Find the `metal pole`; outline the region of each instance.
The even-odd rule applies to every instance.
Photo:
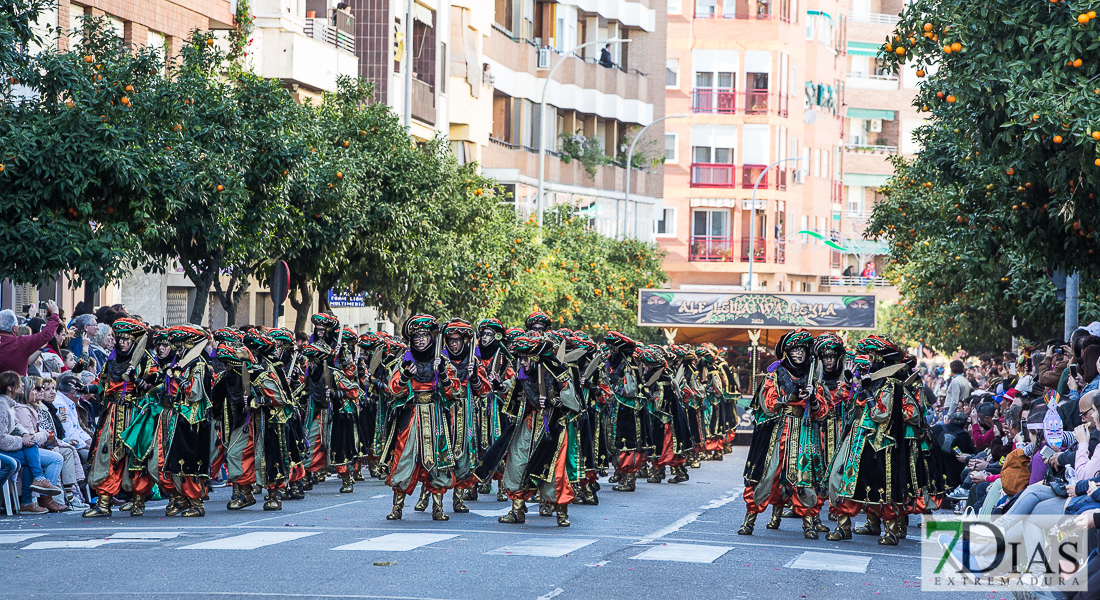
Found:
[[[404,85],[404,127],[411,132],[412,84],[412,73],[413,29],[414,0],[408,0],[408,4],[406,20],[405,59],[406,58]]]
[[[808,157],[792,157],[778,160],[768,165],[756,178],[754,184],[751,203],[750,230],[748,272],[748,284],[750,292],[753,288],[753,277],[755,230],[756,195],[758,187],[762,179],[770,169],[784,162],[791,161],[808,160]]]
[[[1080,276],[1079,272],[1075,270],[1072,275],[1066,277],[1066,298],[1065,302],[1064,335],[1064,339],[1069,341],[1071,334],[1079,327],[1079,292]]]
[[[540,108],[538,142],[538,186],[536,199],[539,225],[543,226],[543,219],[544,207],[543,196],[545,172],[545,137],[547,129],[545,121],[546,111],[546,98],[548,87],[553,75],[569,56],[575,54],[578,49],[597,44],[630,43],[629,39],[614,38],[603,41],[593,41],[578,45],[568,52],[564,53],[550,71],[545,80],[541,96]]]
[[[627,159],[625,181],[625,186],[624,209],[627,217],[629,215],[630,189],[632,166],[632,158],[635,146],[637,142],[648,129],[653,125],[668,119],[689,117],[691,114],[681,114],[662,117],[653,121],[642,128],[633,139],[630,145],[627,155]],[[638,210],[637,201],[635,201],[634,212],[634,237],[638,239]],[[619,222],[617,217],[615,231],[615,238],[619,239]]]

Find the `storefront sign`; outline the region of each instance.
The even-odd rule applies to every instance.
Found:
[[[680,326],[744,328],[750,329],[769,328],[875,329],[875,297],[871,295],[853,295],[733,292],[712,292],[704,290],[640,290],[638,325],[676,327]]]

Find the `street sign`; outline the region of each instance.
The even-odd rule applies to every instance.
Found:
[[[333,308],[358,307],[362,307],[366,306],[363,293],[356,294],[350,293],[340,293],[330,290],[328,294],[328,305]]]

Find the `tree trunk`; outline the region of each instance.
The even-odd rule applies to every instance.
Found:
[[[289,287],[288,300],[295,309],[296,313],[294,328],[295,332],[305,331],[307,321],[310,316],[313,298],[312,292],[309,287],[308,283],[301,278],[293,277]]]
[[[188,320],[190,324],[201,325],[207,306],[210,288],[213,277],[214,270],[210,270],[193,276],[188,273],[188,277],[195,286],[196,290],[195,300]]]
[[[318,288],[318,311],[321,312],[331,313],[331,307],[329,303],[329,292],[332,287],[327,287],[323,289]]]

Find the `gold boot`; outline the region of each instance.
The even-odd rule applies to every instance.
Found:
[[[205,517],[205,510],[203,502],[201,498],[197,499],[188,499],[188,507],[178,514],[182,517]],[[251,488],[247,491],[251,494]],[[254,497],[252,502],[255,503]]]
[[[430,500],[430,491],[426,488],[422,487],[422,490],[419,498],[417,502],[414,506],[414,511],[420,512],[424,512],[427,508]]]
[[[816,531],[820,533],[826,533],[830,531],[828,527],[824,525],[820,519],[819,514],[813,514],[813,520],[814,526]]]
[[[856,535],[880,535],[881,531],[881,520],[879,516],[869,513],[868,512],[866,522],[864,526],[853,529],[852,533]]]
[[[107,493],[100,493],[97,497],[96,503],[86,510],[82,516],[86,518],[101,517],[108,517],[112,516],[111,499],[111,495]]]
[[[498,523],[519,524],[525,523],[526,512],[525,501],[521,499],[517,500],[512,500],[512,509],[506,514],[498,518]]]
[[[628,474],[623,474],[622,477],[621,482],[611,488],[615,491],[632,492],[636,491],[636,473],[630,473]]]
[[[748,511],[745,516],[742,526],[737,531],[738,535],[752,535],[754,530],[755,523],[758,513],[752,511]]]
[[[263,506],[263,511],[282,511],[282,502],[280,492],[276,489],[269,489],[265,498],[265,502]]]
[[[433,506],[432,520],[437,521],[445,521],[449,520],[449,516],[444,513],[443,504],[443,493],[433,493],[431,495]]]
[[[227,505],[227,510],[239,510],[256,504],[256,500],[251,485],[234,485],[234,492],[230,501]]]
[[[341,477],[343,483],[339,490],[339,493],[353,493],[354,485],[353,476],[350,470],[345,472]]]
[[[551,503],[540,501],[539,504],[539,517],[548,517],[553,516],[553,506]]]
[[[133,503],[134,505],[133,499],[122,504],[117,508],[122,512],[130,512],[133,508]]]
[[[138,517],[143,516],[145,509],[145,496],[140,494],[135,496],[133,501],[133,505],[129,514],[133,517]]]
[[[470,512],[469,508],[464,504],[464,490],[456,488],[452,490],[452,504],[453,512],[457,514],[466,514]]]
[[[814,519],[813,515],[807,515],[802,517],[802,525],[805,538],[813,540],[819,539],[819,535],[814,523]]]
[[[906,539],[907,535],[908,519],[908,515],[903,515],[894,521],[894,531],[895,537],[899,540]]]
[[[846,515],[838,515],[837,520],[837,526],[834,531],[826,535],[826,539],[829,541],[840,541],[852,539],[852,524],[851,517]]]
[[[766,525],[766,529],[777,530],[780,528],[783,509],[783,505],[773,505],[772,517]]]
[[[557,504],[557,525],[560,527],[569,527],[571,523],[570,522],[568,517],[568,513],[567,504]]]
[[[166,507],[165,514],[166,517],[170,517],[175,516],[182,512],[188,506],[188,502],[186,498],[179,494],[172,494],[170,501]]]
[[[393,499],[393,506],[391,512],[386,517],[387,520],[401,520],[406,494],[399,492],[394,492]]]

